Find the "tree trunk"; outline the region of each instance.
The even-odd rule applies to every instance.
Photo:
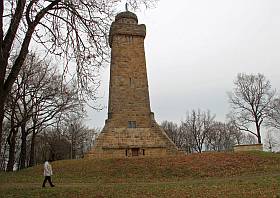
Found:
[[[200,145],[198,145],[198,152],[201,153],[202,153],[202,149]]]
[[[5,100],[3,95],[5,95],[1,92],[3,91],[0,87],[0,154],[2,153],[1,150],[2,152],[2,147],[3,131],[4,115],[4,108]]]
[[[261,144],[261,137],[260,130],[260,126],[256,125],[258,126],[255,128],[257,128],[257,132],[258,144]]]
[[[36,136],[35,129],[33,129],[33,131],[31,141],[30,156],[29,163],[29,167],[31,167],[35,165],[35,140]]]
[[[26,123],[23,123],[21,126],[21,149],[20,156],[19,169],[23,169],[26,168],[26,158],[27,142],[27,138],[26,127]]]
[[[5,154],[7,150],[8,145],[5,141],[5,143],[3,147],[2,153],[3,153],[1,157],[2,159],[2,161],[0,161],[0,171],[5,171],[6,169],[6,158]]]
[[[11,137],[9,141],[8,140],[9,148],[9,157],[7,167],[7,171],[10,172],[8,171],[13,171],[13,169],[15,161],[15,150],[16,140],[16,136],[18,131],[16,129],[12,128],[11,131]]]

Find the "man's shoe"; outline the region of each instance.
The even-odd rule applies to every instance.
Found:
[[[53,185],[50,187],[55,187],[55,185]]]

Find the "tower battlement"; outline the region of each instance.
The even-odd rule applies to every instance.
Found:
[[[138,24],[138,20],[137,16],[133,13],[128,11],[120,13],[115,17],[115,21],[112,24],[110,30],[109,37],[109,41],[110,47],[112,47],[113,39],[113,37],[117,35],[128,36],[137,36],[145,38],[146,34],[146,26],[143,24]]]

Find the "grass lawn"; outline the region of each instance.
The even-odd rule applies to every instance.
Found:
[[[53,181],[56,186],[53,188],[49,187],[43,188],[41,187],[43,179],[42,173],[43,169],[42,165],[11,173],[0,173],[0,197],[111,197],[220,197],[257,197],[261,198],[268,197],[280,197],[280,154],[267,153],[263,152],[251,152],[247,153],[207,153],[187,155],[187,156],[163,158],[141,158],[119,159],[89,160],[73,160],[57,161],[52,163],[54,172]]]

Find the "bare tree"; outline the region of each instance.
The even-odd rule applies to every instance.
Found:
[[[181,122],[180,126],[178,128],[178,141],[180,146],[179,147],[187,153],[191,153],[196,152],[195,145],[196,145],[194,137],[192,133],[189,129],[187,125],[185,125],[185,122]]]
[[[206,144],[206,149],[209,150],[219,151],[223,150],[223,147],[224,135],[226,135],[226,128],[224,123],[218,122],[214,122],[213,125],[209,131],[209,132],[206,137],[206,141],[205,146]]]
[[[162,122],[161,127],[166,131],[168,136],[173,140],[177,147],[183,150],[187,153],[202,152],[202,150],[211,151],[228,151],[232,150],[234,145],[239,144],[253,144],[257,142],[255,136],[241,132],[234,122],[234,120],[231,120],[226,123],[214,121],[214,116],[211,116],[209,111],[206,113],[199,110],[193,112],[187,115],[186,121],[182,122],[179,126],[175,123],[168,121]]]
[[[255,135],[254,135],[250,133],[245,133],[242,137],[242,144],[254,144],[258,143]]]
[[[274,99],[274,100],[270,106],[268,113],[268,119],[266,123],[267,126],[272,127],[276,129],[280,130],[280,98],[278,98]]]
[[[189,133],[190,134],[190,138],[192,138],[193,145],[192,146],[195,151],[201,153],[207,136],[211,129],[215,116],[211,115],[210,111],[204,112],[200,112],[202,111],[198,109],[197,111],[193,110],[192,111],[192,112],[187,114],[187,117],[183,124],[188,134]]]
[[[95,142],[95,139],[100,132],[100,129],[96,128],[92,129],[90,129],[85,125],[84,121],[85,114],[83,115],[84,114],[69,113],[65,119],[64,117],[64,121],[60,123],[61,125],[61,133],[64,138],[70,143],[69,158],[72,159],[82,158],[86,152],[90,150]]]
[[[11,112],[9,122],[10,120],[10,128],[9,135],[7,138],[7,142],[9,146],[9,157],[7,165],[7,171],[13,171],[15,160],[16,145],[18,132],[19,131],[18,128],[17,124],[14,122],[16,122],[15,118],[16,110],[16,101],[18,100],[13,100],[15,99],[11,97],[11,99],[9,103],[9,105]]]
[[[36,142],[37,142],[35,146],[36,153],[35,158],[36,163],[44,162],[46,159],[59,160],[68,159],[70,158],[69,154],[70,146],[70,142],[64,137],[59,128],[53,127],[48,127],[43,130],[44,131],[37,136],[36,137]]]
[[[86,131],[84,140],[83,144],[84,143],[82,154],[83,152],[83,154],[88,152],[92,148],[96,141],[96,137],[100,134],[101,130],[100,128],[86,128]],[[84,157],[84,155],[81,156]]]
[[[36,135],[42,131],[45,128],[56,123],[59,116],[63,113],[73,111],[77,111],[77,108],[81,110],[83,109],[83,102],[77,98],[77,93],[76,88],[63,83],[62,77],[56,69],[44,61],[39,60],[35,54],[30,54],[27,58],[18,76],[13,88],[6,106],[6,111],[7,119],[9,119],[11,124],[11,131],[8,140],[9,146],[9,161],[7,170],[9,171],[13,170],[15,150],[15,138],[19,130],[21,134],[20,170],[21,169],[26,167],[28,155],[27,150],[28,145],[27,143],[28,137],[32,134],[30,142],[29,167],[34,165],[35,147],[35,141]]]
[[[164,130],[170,139],[175,143],[177,147],[181,147],[181,144],[179,143],[181,138],[178,136],[180,136],[179,129],[178,125],[176,123],[169,121],[163,121],[161,124],[161,126]]]
[[[5,170],[6,168],[7,162],[8,164],[8,158],[9,154],[8,149],[9,146],[7,141],[4,141],[3,148],[1,149],[2,153],[0,153],[0,171]],[[3,140],[6,140],[8,138],[10,130],[9,123],[6,119],[4,122],[3,133]]]
[[[193,137],[189,130],[185,127],[184,122],[183,122],[179,125],[173,122],[167,121],[163,121],[161,124],[161,126],[166,132],[169,138],[175,143],[178,148],[188,153],[192,153],[195,144],[194,143]]]
[[[68,122],[68,125],[65,132],[64,131],[64,135],[70,143],[70,159],[76,159],[79,155],[83,156],[83,150],[84,152],[83,146],[84,146],[83,142],[86,137],[87,130],[83,123],[81,118],[71,116]]]
[[[28,53],[30,43],[34,46],[43,46],[45,50],[42,54],[52,55],[59,59],[64,61],[62,64],[65,72],[69,71],[68,68],[69,63],[73,61],[76,66],[76,73],[78,77],[79,87],[82,92],[87,94],[90,98],[95,99],[95,91],[98,86],[98,82],[96,79],[98,69],[107,58],[108,54],[107,36],[111,20],[115,9],[121,0],[112,1],[110,0],[98,1],[86,0],[82,1],[66,0],[47,0],[43,1],[33,0],[6,0],[0,2],[0,98],[0,149],[2,146],[2,132],[4,116],[4,105]],[[129,0],[128,3],[134,7],[139,7],[142,3],[147,6],[155,0]],[[15,56],[15,61],[11,62],[11,56]],[[8,68],[9,61],[13,67]]]
[[[44,129],[41,133],[36,136],[35,153],[35,163],[42,163],[45,159],[52,158],[52,160],[58,160],[67,159],[80,158],[84,157],[85,152],[87,152],[93,146],[96,135],[101,131],[98,129],[88,129],[83,123],[82,118],[77,120],[72,120],[71,123],[63,122],[57,123],[61,126],[57,127],[50,126]]]
[[[243,143],[248,142],[248,138],[252,136],[248,137],[237,128],[232,121],[226,122],[228,123],[219,122],[215,121],[212,126],[207,136],[205,145],[207,150],[220,151],[227,151],[232,150],[234,145]]]
[[[275,136],[272,131],[268,131],[266,134],[265,143],[265,148],[266,148],[271,152],[275,151],[275,148],[279,146],[279,142],[278,142],[276,137]]]
[[[229,93],[229,103],[231,104],[232,110],[231,117],[235,120],[237,125],[240,130],[248,132],[256,136],[259,144],[261,142],[261,126],[264,120],[266,119],[270,104],[272,102],[275,95],[275,91],[271,89],[270,81],[265,78],[263,74],[252,75],[242,74],[238,74],[236,81],[234,83],[235,86],[233,92]],[[256,130],[252,130],[251,127],[252,124],[254,124]]]
[[[232,137],[232,135],[228,129],[227,124],[220,122],[215,121],[212,126],[211,129],[207,135],[206,140],[206,144],[205,142],[206,148],[207,150],[220,151],[226,150],[230,150],[234,144],[234,140]]]
[[[228,132],[229,132],[234,140],[235,144],[242,144],[243,139],[244,137],[244,133],[242,133],[242,132],[237,126],[235,123],[235,120],[230,120],[226,123]]]

